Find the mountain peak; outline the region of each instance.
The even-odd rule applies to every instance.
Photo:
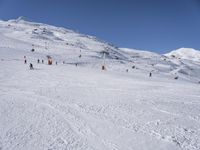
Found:
[[[186,53],[191,53],[199,51],[194,49],[195,48],[186,48],[182,47],[184,48],[180,48],[175,51],[178,51]]]
[[[183,59],[195,61],[200,61],[200,51],[198,50],[196,50],[192,48],[179,48],[179,49],[172,51],[169,53],[165,54],[165,56],[170,57],[178,58],[179,59]]]

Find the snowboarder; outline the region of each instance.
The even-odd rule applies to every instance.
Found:
[[[31,62],[29,66],[31,71],[32,69],[33,71],[33,64]]]

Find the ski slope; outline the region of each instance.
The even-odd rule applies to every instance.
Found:
[[[29,22],[19,19],[15,20],[5,21],[0,21],[0,150],[44,150],[42,149],[54,150],[141,150],[200,150],[200,103],[199,62],[195,60],[178,59],[149,52],[141,52],[141,51],[119,48],[90,36],[80,34],[73,31],[42,24]],[[105,59],[106,67],[106,71],[101,70],[103,51],[108,52]],[[47,65],[47,55],[51,55],[53,59],[53,65]],[[44,64],[37,63],[37,59],[44,59]],[[29,70],[29,63],[33,64],[34,70]],[[28,63],[24,65],[24,57],[25,55]],[[153,76],[149,79],[149,72],[153,72]],[[175,75],[179,76],[179,80],[174,80]],[[33,47],[36,52],[30,52]],[[36,35],[31,31],[38,31]],[[56,60],[59,65],[54,65]],[[78,66],[74,66],[77,62]],[[134,64],[135,68],[131,68]]]

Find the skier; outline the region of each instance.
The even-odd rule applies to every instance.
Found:
[[[40,60],[38,58],[37,62],[40,63]]]
[[[42,60],[42,65],[44,62],[44,60]]]
[[[51,58],[49,58],[48,61],[48,65],[52,65],[52,63],[53,63]]]
[[[56,66],[58,64],[56,60]]]
[[[31,71],[32,69],[33,71],[33,64],[31,62],[29,66]]]
[[[24,61],[24,64],[28,63],[27,62],[26,58]]]
[[[126,69],[126,73],[127,72],[130,70]]]
[[[152,77],[152,72],[150,72],[149,75],[149,77]]]
[[[103,64],[102,66],[102,70],[106,70],[105,66]]]

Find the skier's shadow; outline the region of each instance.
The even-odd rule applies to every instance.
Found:
[[[40,68],[34,68],[32,69],[28,69],[31,70],[44,70]]]

